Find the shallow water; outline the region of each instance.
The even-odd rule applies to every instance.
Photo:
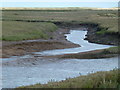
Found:
[[[90,43],[86,40],[84,40],[85,36],[87,33],[87,31],[84,31],[80,30],[82,31],[78,30],[80,31],[76,30],[72,30],[71,29],[70,34],[68,34],[64,35],[68,37],[66,37],[67,40],[76,44],[78,44],[82,47],[73,48],[65,49],[63,49],[49,50],[41,52],[36,52],[33,54],[38,54],[44,56],[45,55],[49,56],[47,55],[58,55],[65,54],[76,53],[89,51],[94,50],[103,49],[108,48],[113,46],[109,45],[105,45],[99,44]]]
[[[2,70],[3,78],[3,88],[13,88],[25,85],[29,85],[38,83],[42,83],[43,84],[49,82],[50,80],[61,81],[59,80],[64,80],[67,78],[71,78],[76,77],[82,75],[86,75],[89,73],[91,73],[99,71],[108,71],[118,67],[118,57],[113,57],[115,58],[96,59],[49,59],[39,60],[39,58],[36,58],[40,61],[35,65],[29,66],[3,66]],[[98,44],[90,43],[89,42],[84,40],[87,31],[83,31],[73,30],[69,33],[71,34],[66,34],[68,40],[74,43],[82,45],[80,46],[82,47],[66,49],[52,50],[40,52],[36,52],[35,54],[44,55],[55,55],[62,54],[75,53],[82,52],[99,49],[103,49],[108,48],[113,46],[107,45],[102,45]],[[3,62],[8,60],[25,59],[35,59],[34,56],[30,55],[24,55],[26,56],[18,57],[14,57],[3,59]]]
[[[29,67],[17,67],[11,66],[7,67],[3,67],[3,88],[16,88],[14,87],[29,85],[38,83],[42,83],[42,84],[46,83],[51,80],[57,81],[64,80],[67,78],[71,78],[76,77],[80,75],[86,75],[86,74],[95,72],[100,71],[108,71],[118,67],[118,59],[117,57],[115,58],[97,59],[80,59],[73,59],[57,60],[51,61],[53,60],[47,60],[41,61],[41,63],[37,65]]]

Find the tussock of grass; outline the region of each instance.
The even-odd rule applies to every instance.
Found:
[[[39,23],[25,22],[9,21],[3,21],[2,37],[2,40],[9,41],[16,41],[20,40],[35,39],[40,38],[47,39],[49,37],[51,37],[47,35],[49,34],[47,33],[55,31],[57,28],[57,26],[52,23],[41,22]]]
[[[105,30],[101,30],[95,33],[98,34],[100,34],[98,35],[104,34],[108,31]]]
[[[119,54],[120,52],[120,46],[116,47],[112,47],[108,49],[105,50],[108,51],[110,53],[115,54]]]
[[[39,84],[23,87],[21,87],[18,89],[23,88],[116,88],[120,87],[120,83],[119,85],[118,81],[119,83],[118,79],[119,81],[118,74],[119,76],[118,71],[119,70],[111,70],[113,71],[109,71],[99,72],[95,73],[84,76],[80,76],[75,78],[67,79],[65,81],[55,82],[50,82],[47,84]]]

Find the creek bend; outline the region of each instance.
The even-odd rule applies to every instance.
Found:
[[[71,78],[76,77],[82,75],[86,75],[89,73],[91,73],[99,71],[109,71],[115,68],[118,68],[118,57],[109,58],[99,59],[60,59],[56,58],[52,59],[53,58],[48,59],[39,57],[37,58],[36,58],[32,55],[26,55],[24,56],[14,57],[3,59],[3,62],[7,62],[8,60],[12,61],[13,60],[22,60],[24,65],[24,60],[28,60],[30,59],[34,61],[35,60],[37,61],[33,62],[37,64],[32,65],[13,66],[3,66],[2,71],[3,84],[3,88],[14,88],[16,87],[29,85],[39,83],[43,84],[48,82],[52,80],[57,81],[65,80],[67,78]],[[71,30],[70,33],[65,35],[67,40],[68,40],[76,44],[79,44],[81,47],[65,49],[51,50],[49,50],[41,52],[34,52],[34,54],[45,56],[54,55],[66,54],[84,52],[94,50],[103,49],[108,48],[113,46],[109,45],[105,45],[90,43],[88,41],[84,40],[85,36],[87,33],[87,31],[77,30]],[[26,64],[28,63],[26,62],[25,62]]]

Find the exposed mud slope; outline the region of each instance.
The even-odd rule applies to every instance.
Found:
[[[1,56],[5,57],[14,56],[19,56],[31,53],[31,52],[35,52],[47,50],[58,49],[70,48],[80,46],[78,45],[77,45],[65,42],[53,41],[44,41],[40,42],[30,42],[18,44],[10,45],[6,47],[3,47],[3,55]]]
[[[88,23],[90,22],[86,23],[88,22],[83,23],[75,22],[77,23],[73,22],[69,23],[61,22],[52,22],[55,24],[64,28],[67,28],[65,27],[70,28],[75,28],[84,27],[86,28],[82,30],[88,30],[87,35],[86,34],[87,38],[85,39],[92,43],[102,44],[111,45],[120,45],[119,40],[120,36],[119,32],[113,32],[109,33],[111,32],[106,33],[106,31],[109,29],[106,27],[101,27],[99,24],[95,23]],[[97,32],[99,32],[99,31],[103,33],[98,34]]]
[[[120,35],[117,33],[110,33],[112,34],[108,33],[102,34],[97,34],[98,28],[96,27],[92,28],[94,27],[90,28],[92,27],[89,27],[86,40],[90,41],[89,42],[101,44],[114,45],[119,45],[119,41]]]

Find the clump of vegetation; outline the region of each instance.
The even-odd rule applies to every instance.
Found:
[[[120,46],[116,46],[118,47],[113,47],[106,49],[104,49],[110,53],[115,54],[120,54]]]
[[[105,34],[107,31],[105,30],[99,30],[101,31],[97,31],[96,34],[101,35]]]
[[[106,58],[114,57],[119,55],[120,51],[120,46],[116,47],[113,47],[101,50],[90,51],[88,52],[83,53],[71,54],[67,54],[60,57],[61,58],[70,58],[83,59],[93,59]]]
[[[91,74],[84,76],[80,76],[75,78],[67,79],[63,81],[57,82],[50,82],[47,84],[39,84],[27,86],[18,88],[18,89],[29,88],[119,88],[120,90],[120,85],[118,75],[119,77],[119,73],[118,73],[120,70],[114,70],[110,71],[103,71]]]
[[[52,23],[42,22],[37,23],[33,22],[35,23],[29,22],[25,22],[9,21],[3,21],[2,36],[2,40],[9,41],[16,41],[21,40],[36,39],[41,38],[46,39],[50,37],[49,33],[51,32],[55,32],[53,31],[57,30],[57,26],[56,25]]]

